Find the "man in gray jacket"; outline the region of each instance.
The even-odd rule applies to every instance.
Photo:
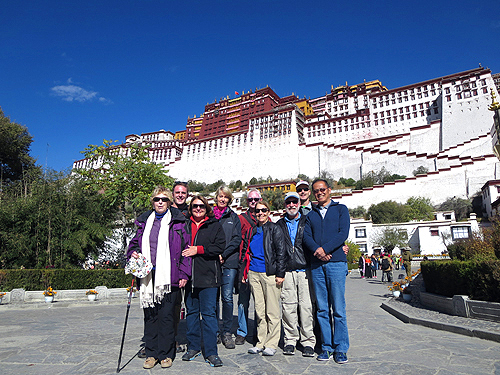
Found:
[[[307,258],[302,247],[302,240],[306,219],[306,215],[300,213],[300,196],[295,192],[291,192],[285,195],[285,205],[286,215],[276,223],[284,233],[286,253],[286,272],[281,295],[282,303],[282,320],[285,334],[284,341],[284,355],[295,355],[295,346],[298,341],[303,347],[303,357],[313,357],[316,340],[313,330],[313,308],[311,299],[312,289],[310,282],[310,272]]]

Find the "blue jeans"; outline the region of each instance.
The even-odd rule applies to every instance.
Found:
[[[222,301],[222,316],[223,324],[222,333],[230,333],[232,325],[233,319],[233,292],[235,279],[237,275],[237,269],[231,269],[223,267],[222,270],[221,299]]]
[[[248,312],[250,297],[250,288],[248,283],[245,284],[241,283],[239,288],[238,305],[238,324],[237,335],[241,336],[246,337],[248,333]]]
[[[211,355],[218,355],[217,346],[217,335],[218,325],[216,313],[216,309],[217,287],[209,288],[194,288],[194,292],[189,284],[186,289],[187,295],[186,302],[187,314],[186,316],[187,330],[188,350],[192,350],[201,351],[201,341],[203,336],[204,349],[203,354],[205,358]],[[200,312],[202,318],[200,321]]]
[[[343,262],[314,262],[311,266],[311,272],[317,303],[317,315],[322,337],[322,350],[341,352],[346,353],[349,348],[349,340],[346,314],[345,291],[345,283],[348,272],[347,263]],[[330,306],[333,311],[333,319],[330,318]]]

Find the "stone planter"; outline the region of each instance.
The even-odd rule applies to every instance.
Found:
[[[89,301],[95,301],[97,296],[96,294],[88,294],[87,296]]]
[[[54,299],[54,296],[47,296],[43,297],[45,298],[45,303],[52,303]]]

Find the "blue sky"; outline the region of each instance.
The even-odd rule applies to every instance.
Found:
[[[207,103],[238,92],[269,86],[280,96],[293,94],[313,98],[323,95],[334,85],[379,79],[389,89],[477,67],[479,63],[496,73],[500,71],[500,1],[494,1],[342,1],[200,1],[116,0],[96,1],[22,1],[2,0],[0,31],[0,107],[11,120],[26,126],[34,139],[31,150],[40,165],[59,170],[68,169],[88,144],[102,144],[103,138],[124,141],[126,135],[166,129],[174,132],[185,128],[188,116],[200,115]]]

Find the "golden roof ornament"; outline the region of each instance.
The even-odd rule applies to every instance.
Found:
[[[494,111],[500,109],[500,105],[496,100],[496,96],[494,91],[492,87],[491,89],[492,103],[488,108],[490,111]]]

